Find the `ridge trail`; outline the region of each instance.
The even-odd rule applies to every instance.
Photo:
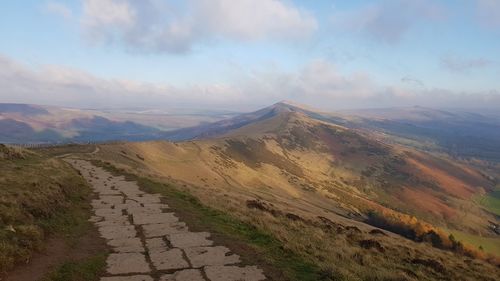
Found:
[[[162,203],[161,195],[146,193],[140,190],[136,182],[128,181],[122,176],[115,176],[101,168],[93,165],[88,161],[72,159],[64,159],[79,171],[92,187],[98,197],[91,202],[95,214],[90,220],[97,225],[101,237],[105,238],[112,251],[107,260],[106,273],[101,277],[100,281],[260,281],[266,279],[262,270],[255,266],[242,266],[239,256],[232,253],[228,247],[214,245],[209,232],[190,232],[186,224],[180,221],[168,205]]]

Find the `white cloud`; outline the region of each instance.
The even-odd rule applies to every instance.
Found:
[[[64,4],[59,2],[51,1],[50,1],[46,3],[45,8],[48,12],[52,13],[65,19],[69,19],[73,17],[73,13],[71,9]]]
[[[85,0],[83,3],[83,16],[81,20],[81,24],[87,35],[93,40],[108,40],[108,37],[112,37],[115,32],[133,27],[136,20],[135,13],[129,3],[123,1],[107,0]]]
[[[393,44],[398,43],[411,28],[418,22],[422,22],[430,20],[438,20],[445,17],[445,9],[434,1],[426,0],[384,0],[375,3],[367,4],[358,9],[350,11],[335,12],[332,17],[333,24],[338,27],[360,33],[374,40],[385,43]]]
[[[224,102],[235,102],[237,97],[223,85],[197,85],[181,88],[166,84],[156,84],[120,79],[103,79],[82,71],[61,66],[49,65],[33,68],[24,65],[5,57],[0,56],[0,102],[12,102],[84,107],[112,107],[135,106],[178,106],[186,104],[202,106],[208,104],[224,104]]]
[[[189,0],[182,2],[167,0],[84,0],[81,23],[84,30],[90,40],[109,41],[118,41],[124,43],[129,49],[145,52],[165,52],[180,53],[190,51],[193,47],[210,41],[222,39],[244,41],[267,40],[287,40],[302,39],[312,34],[317,28],[317,23],[315,18],[305,10],[295,7],[292,3],[278,0]]]
[[[263,39],[269,37],[294,38],[301,38],[316,29],[317,25],[316,21],[310,14],[282,1],[274,0],[201,0],[197,1],[196,14],[200,16],[207,25],[206,28],[213,31],[217,34],[221,34],[233,38],[245,40]]]
[[[418,105],[436,107],[493,107],[500,108],[500,92],[493,90],[474,93],[457,93],[443,89],[430,89],[423,87],[404,87],[381,85],[377,83],[367,73],[357,73],[345,74],[329,62],[322,60],[312,61],[297,71],[289,72],[276,69],[255,70],[237,73],[233,79],[224,83],[194,84],[183,86],[149,83],[120,79],[103,79],[82,71],[65,67],[50,65],[32,68],[0,55],[0,102],[9,102],[43,104],[79,107],[150,107],[154,108],[185,107],[216,107],[237,110],[248,110],[267,105],[280,100],[291,100],[325,109],[365,107],[406,106]]]

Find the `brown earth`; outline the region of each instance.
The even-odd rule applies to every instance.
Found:
[[[40,280],[59,266],[64,263],[69,262],[78,262],[102,253],[107,251],[107,247],[104,240],[99,235],[96,229],[93,226],[86,234],[78,238],[78,242],[69,243],[65,237],[59,237],[55,236],[48,239],[45,243],[43,251],[34,253],[28,263],[23,265],[19,265],[14,269],[0,279],[6,281],[27,281]]]

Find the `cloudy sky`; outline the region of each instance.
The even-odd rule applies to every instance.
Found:
[[[302,1],[294,0],[52,0],[4,1],[0,10],[0,102],[13,102],[85,107],[182,107],[248,110],[286,99],[326,109],[420,105],[438,107],[480,107],[500,108],[500,0],[328,0]]]

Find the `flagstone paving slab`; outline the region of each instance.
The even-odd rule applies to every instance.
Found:
[[[138,253],[113,253],[108,256],[107,262],[107,272],[110,274],[119,274],[142,273],[146,273],[151,271],[151,269],[145,258],[144,254]]]
[[[91,202],[95,215],[88,219],[96,225],[101,236],[106,239],[111,251],[106,261],[107,266],[105,276],[101,277],[99,281],[257,281],[266,280],[263,271],[255,266],[236,266],[240,261],[240,256],[231,253],[229,248],[222,246],[213,246],[214,242],[209,239],[211,233],[205,232],[190,232],[186,224],[180,221],[167,204],[162,203],[161,195],[146,193],[140,190],[136,182],[126,181],[124,176],[115,176],[101,168],[93,166],[90,162],[79,160],[66,160],[80,171],[82,175],[92,186],[98,197]]]
[[[166,223],[170,223],[177,222],[178,218],[172,213],[167,213],[151,214],[144,212],[143,213],[139,213],[133,214],[133,220],[134,224],[142,225],[145,224]]]
[[[120,276],[108,277],[104,277],[100,278],[100,281],[154,281],[154,280],[151,276],[143,275],[136,275],[132,276]]]
[[[214,242],[207,238],[211,235],[207,232],[187,232],[185,233],[177,233],[168,235],[168,239],[173,247],[182,248],[196,247],[203,246],[211,246]]]
[[[165,275],[160,278],[160,281],[205,281],[205,280],[202,275],[200,270],[194,269],[188,269],[184,270],[178,271],[172,274]]]
[[[261,270],[254,266],[239,267],[237,266],[205,266],[205,272],[210,281],[262,281],[266,279]]]
[[[184,222],[174,222],[176,223],[160,224],[150,224],[144,225],[142,226],[144,233],[145,237],[156,237],[165,236],[171,234],[173,234],[184,233],[188,231],[188,229]]]
[[[155,251],[150,253],[150,257],[154,266],[159,270],[165,270],[178,269],[189,268],[188,262],[184,259],[182,249],[173,249],[159,252]]]
[[[108,225],[106,226],[101,226],[98,230],[103,238],[110,240],[115,239],[136,237],[137,233],[135,229],[135,226],[131,225]]]
[[[142,241],[138,238],[126,238],[122,239],[116,239],[110,240],[107,242],[113,249],[113,251],[120,252],[134,252],[136,253],[145,252],[145,250],[142,244]]]
[[[162,238],[153,238],[149,239],[146,239],[146,248],[149,253],[155,252],[164,251],[167,249],[169,249],[164,239]]]
[[[198,247],[188,248],[184,250],[188,259],[193,267],[197,268],[210,265],[227,265],[241,262],[239,256],[234,254],[230,254],[230,250],[226,247],[222,246],[216,246],[214,247]]]
[[[123,215],[122,210],[118,209],[108,208],[103,208],[96,210],[95,213],[96,216],[105,217],[109,217],[109,218],[122,216]]]

